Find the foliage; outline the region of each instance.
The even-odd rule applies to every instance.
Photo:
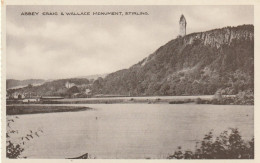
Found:
[[[15,120],[16,119],[20,119],[16,116],[12,119],[8,118],[7,120],[7,124],[6,141],[6,157],[12,159],[22,158],[26,158],[27,157],[22,157],[22,153],[24,150],[24,148],[25,144],[36,136],[39,137],[40,133],[44,132],[40,129],[36,132],[31,131],[25,136],[20,137],[18,142],[14,142],[12,136],[15,136],[13,135],[18,134],[18,130],[16,130],[12,129],[12,124]]]
[[[67,92],[70,94],[77,93],[79,93],[79,88],[78,90],[77,86],[74,86],[70,88],[69,89]]]
[[[244,91],[239,91],[239,92],[236,96],[235,100],[234,101],[235,104],[252,104],[253,106],[254,102],[254,92],[251,90],[248,90]]]
[[[7,125],[6,142],[6,157],[9,158],[19,158],[19,157],[24,150],[24,149],[19,142],[19,144],[17,144],[13,143],[11,140],[11,134],[18,134],[18,131],[17,130],[13,130],[11,127],[11,123],[14,122],[14,119],[7,119]]]
[[[211,101],[212,104],[226,105],[227,104],[244,105],[254,105],[254,93],[252,89],[250,89],[243,91],[239,91],[239,93],[234,97],[226,97],[216,98]]]
[[[11,142],[7,142],[6,153],[6,157],[9,158],[19,158],[21,154],[24,150],[21,146],[22,145],[18,144],[15,145]]]
[[[27,84],[29,85],[26,87],[31,88],[34,86],[32,84]]]
[[[183,151],[180,146],[176,151],[175,151],[173,155],[168,156],[168,159],[254,159],[254,138],[247,142],[243,140],[238,130],[239,129],[232,128],[228,130],[223,132],[219,135],[220,136],[214,137],[212,132],[211,131],[207,134],[204,137],[202,141],[198,142],[197,143],[195,148],[196,148],[194,152],[189,150]]]

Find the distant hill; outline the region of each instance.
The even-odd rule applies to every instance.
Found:
[[[21,80],[7,79],[6,81],[6,85],[7,89],[16,88],[20,88],[28,86],[29,84],[34,85],[39,85],[44,83],[46,81],[42,79],[35,79]]]
[[[201,95],[214,94],[217,90],[221,89],[224,94],[235,94],[241,91],[249,90],[254,91],[254,25],[244,25],[235,27],[227,27],[220,29],[216,29],[204,32],[194,33],[174,39],[162,46],[146,58],[128,69],[121,70],[107,75],[104,79],[100,78],[94,82],[92,89],[93,93],[100,94],[136,95]]]
[[[93,80],[91,79],[95,80],[99,78],[99,77],[104,78],[109,74],[95,74],[97,75],[93,75],[81,76],[75,78],[85,78],[89,80]]]
[[[25,87],[17,89],[10,89],[9,88],[8,93],[11,94],[14,92],[27,93],[31,93],[35,95],[42,96],[69,96],[76,92],[73,90],[77,89],[79,93],[80,92],[85,92],[85,89],[90,87],[90,83],[88,79],[82,78],[70,78],[68,79],[62,79],[50,81],[46,81],[46,82],[40,85],[31,87]],[[67,82],[72,83],[76,86],[71,88],[66,88],[66,86],[65,86]]]

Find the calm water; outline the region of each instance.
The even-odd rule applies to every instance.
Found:
[[[253,106],[236,106],[202,105],[186,104],[180,105],[158,104],[96,104],[88,105],[84,104],[79,106],[88,106],[95,109],[90,111],[62,113],[35,114],[31,115],[19,115],[12,127],[19,130],[19,136],[24,136],[31,131],[36,131],[41,128],[44,132],[37,137],[26,143],[24,155],[30,158],[67,158],[80,156],[85,153],[89,153],[92,157],[101,158],[165,158],[174,152],[176,148],[180,145],[185,149],[193,149],[197,140],[201,140],[206,133],[214,128],[214,133],[218,134],[229,127],[238,127],[244,139],[251,139],[253,135]]]

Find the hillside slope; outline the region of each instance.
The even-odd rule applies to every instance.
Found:
[[[172,40],[162,46],[149,56],[128,69],[121,70],[107,75],[104,79],[100,78],[94,82],[92,89],[93,93],[98,94],[137,95],[195,95],[214,94],[218,89],[222,89],[223,93],[228,94],[235,94],[241,91],[249,90],[253,91],[254,87],[254,25],[243,25],[235,27],[227,27],[204,32],[194,33]]]

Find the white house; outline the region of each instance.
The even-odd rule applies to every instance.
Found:
[[[91,90],[90,89],[86,89],[85,92],[86,95],[90,95],[91,94]]]
[[[23,103],[33,103],[41,101],[40,100],[40,98],[26,98],[28,99],[23,99]]]
[[[69,89],[70,88],[76,85],[73,83],[66,82],[65,85],[65,87]]]
[[[12,94],[12,97],[15,99],[24,99],[25,97],[25,95],[21,93],[16,92]]]

